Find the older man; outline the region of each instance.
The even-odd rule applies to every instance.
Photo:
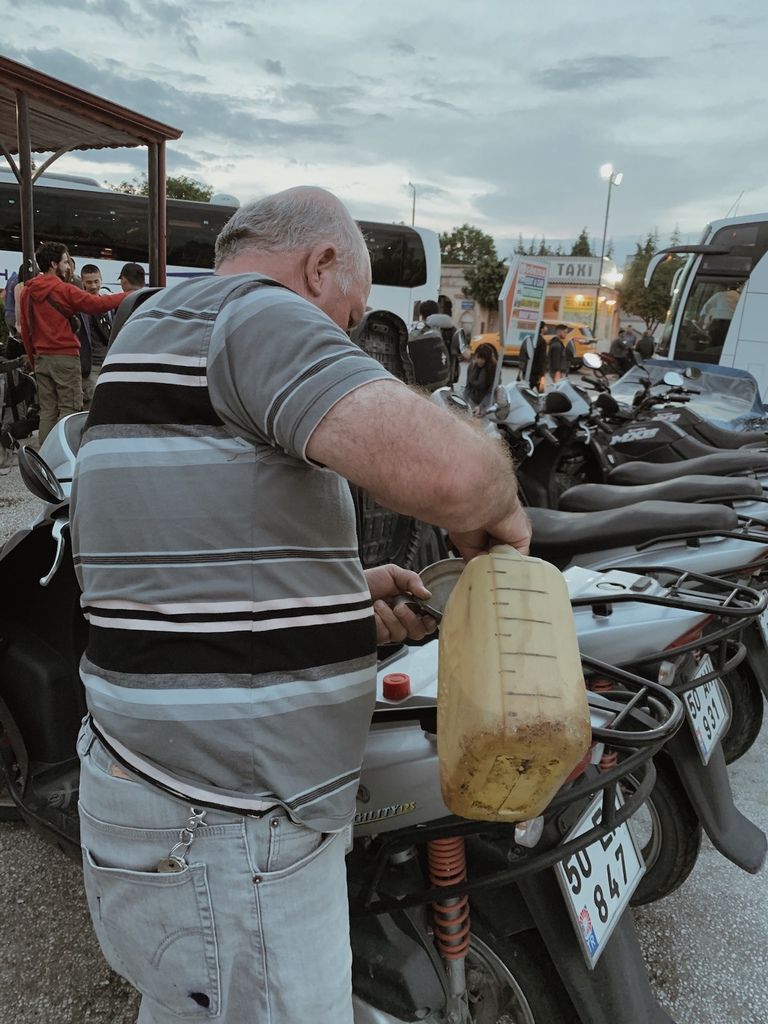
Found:
[[[182,283],[149,299],[128,321],[106,358],[79,453],[73,492],[73,548],[91,633],[81,669],[92,719],[81,732],[81,818],[86,884],[94,925],[108,961],[143,992],[140,1024],[214,1018],[222,1024],[263,1021],[273,1024],[352,1024],[343,829],[351,820],[374,695],[377,643],[423,636],[429,624],[391,601],[402,592],[427,596],[417,574],[391,566],[362,572],[348,479],[391,508],[445,526],[466,558],[500,540],[527,550],[529,531],[506,454],[482,433],[412,392],[352,343],[346,333],[362,318],[371,282],[369,257],[361,233],[341,203],[324,190],[300,187],[242,207],[216,241],[216,276]]]

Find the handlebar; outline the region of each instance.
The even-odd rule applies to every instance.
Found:
[[[537,432],[549,442],[553,447],[559,447],[560,443],[557,438],[547,426],[541,423],[537,423],[536,428]]]

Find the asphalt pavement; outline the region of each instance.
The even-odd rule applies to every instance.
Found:
[[[0,824],[0,993],[0,1024],[131,1024],[136,1019],[137,999],[131,989],[107,968],[91,932],[79,866],[20,824]],[[765,871],[753,877],[732,866],[705,841],[695,869],[682,888],[661,902],[634,912],[651,981],[660,1001],[678,1024],[766,1024],[768,1020],[768,984],[764,967],[768,933],[768,889]],[[729,770],[739,809],[768,832],[768,725],[750,752]],[[0,467],[0,541],[5,539],[34,516],[38,502],[26,494],[15,466]]]

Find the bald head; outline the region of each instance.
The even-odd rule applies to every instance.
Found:
[[[286,190],[245,205],[236,212],[224,227],[217,239],[215,249],[215,268],[218,273],[234,272],[227,268],[237,257],[247,257],[252,264],[257,261],[262,265],[277,262],[264,257],[296,255],[310,250],[319,244],[328,243],[335,248],[340,288],[347,290],[354,281],[370,280],[370,260],[362,233],[340,200],[330,192],[318,187],[303,186]]]
[[[215,249],[215,270],[222,275],[256,272],[264,274],[289,287],[323,310],[345,330],[362,317],[371,283],[370,258],[361,231],[339,199],[325,189],[304,186],[286,190],[242,206],[227,222],[217,239]]]

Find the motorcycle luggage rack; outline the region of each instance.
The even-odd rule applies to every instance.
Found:
[[[692,678],[683,683],[673,683],[670,688],[679,695],[728,673],[742,662],[746,655],[746,646],[739,640],[729,639],[735,634],[740,634],[747,624],[758,617],[768,606],[768,592],[757,590],[740,581],[733,582],[725,578],[667,566],[621,566],[612,569],[644,576],[673,576],[673,581],[659,581],[673,592],[669,595],[652,595],[630,592],[600,598],[600,604],[633,601],[701,612],[709,616],[709,621],[721,618],[732,621],[708,633],[704,637],[632,660],[633,668],[679,658],[691,652],[720,646],[720,652],[712,671]],[[711,591],[691,590],[684,586],[689,580],[723,592],[724,600]],[[594,598],[573,598],[572,605],[580,606],[594,603]],[[752,601],[751,607],[733,603],[738,597]]]
[[[606,724],[592,726],[593,741],[609,744],[617,755],[617,763],[604,771],[588,765],[581,780],[563,786],[543,812],[546,823],[554,823],[563,811],[579,803],[585,806],[602,791],[601,823],[565,843],[558,842],[545,849],[525,851],[514,840],[516,823],[476,821],[451,816],[429,825],[420,825],[377,837],[376,855],[367,881],[356,896],[350,898],[351,913],[390,914],[407,908],[454,898],[469,893],[506,886],[521,878],[547,869],[604,837],[637,812],[650,794],[656,775],[652,759],[680,726],[684,717],[683,705],[669,689],[657,683],[591,658],[581,657],[585,673],[616,682],[617,689],[588,694],[589,706],[601,716],[614,715]],[[426,888],[403,897],[379,895],[380,884],[392,856],[435,839],[480,836],[511,843],[517,856],[515,863],[501,871],[491,871],[453,886]],[[630,776],[633,781],[633,792],[624,796],[621,805],[616,807],[619,781]]]
[[[704,684],[737,667],[747,654],[743,643],[729,639],[735,634],[740,634],[746,625],[761,614],[768,605],[768,592],[757,590],[741,582],[732,582],[720,577],[667,566],[620,566],[606,568],[647,577],[672,576],[672,581],[664,580],[663,585],[671,592],[664,595],[647,594],[641,591],[628,591],[598,598],[587,596],[571,599],[572,607],[592,606],[601,608],[616,603],[636,602],[698,612],[707,615],[709,620],[726,619],[725,624],[707,634],[704,638],[696,639],[667,650],[632,659],[633,667],[652,664],[665,660],[676,660],[687,653],[720,645],[720,662],[711,672],[672,687],[675,693],[679,694]],[[706,591],[688,589],[685,585],[690,581],[709,587]],[[751,602],[751,606],[735,604],[736,600]],[[726,647],[734,648],[733,653],[727,656]],[[720,597],[714,591],[722,591]]]

